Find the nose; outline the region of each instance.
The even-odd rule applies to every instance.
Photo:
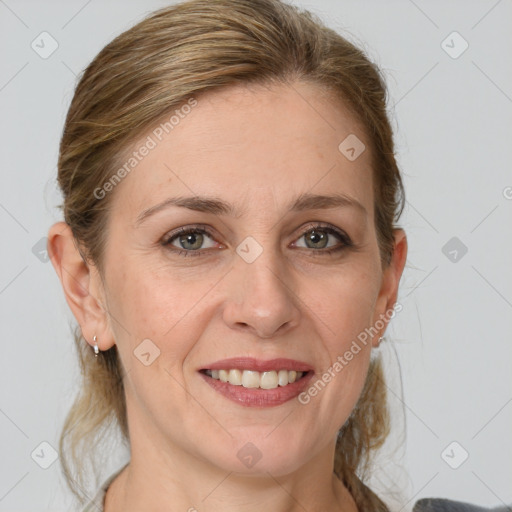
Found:
[[[238,257],[228,278],[227,298],[223,312],[223,320],[231,329],[249,332],[258,337],[264,339],[274,338],[282,335],[298,325],[300,317],[299,303],[300,299],[293,290],[290,275],[276,256],[265,249],[262,254],[250,264]]]

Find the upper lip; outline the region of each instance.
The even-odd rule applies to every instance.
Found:
[[[285,370],[292,371],[292,370],[306,372],[313,370],[312,366],[304,362],[287,358],[277,358],[269,360],[264,360],[247,357],[236,357],[217,361],[201,369],[204,370],[220,370],[235,369],[255,371],[261,372]]]

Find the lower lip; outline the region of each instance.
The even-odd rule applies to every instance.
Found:
[[[314,373],[309,371],[304,377],[297,381],[288,385],[267,390],[259,388],[247,388],[230,384],[213,378],[205,374],[200,373],[204,380],[216,391],[225,397],[238,404],[243,406],[264,408],[281,405],[297,397],[308,385]]]

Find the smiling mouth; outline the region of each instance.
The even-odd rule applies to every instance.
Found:
[[[270,371],[260,372],[251,370],[229,369],[214,370],[206,369],[200,372],[215,380],[230,384],[234,386],[239,386],[250,389],[275,389],[279,387],[285,387],[298,381],[304,378],[309,372],[282,369],[277,371]]]

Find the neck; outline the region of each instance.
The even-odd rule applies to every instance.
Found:
[[[271,512],[316,512],[358,512],[355,502],[346,488],[334,474],[327,460],[332,460],[333,447],[329,446],[326,450],[292,473],[277,477],[265,471],[249,476],[227,471],[191,457],[176,450],[169,451],[157,450],[152,445],[143,447],[132,446],[131,460],[128,466],[121,472],[108,489],[105,501],[105,512],[123,512],[173,510],[192,512],[203,510],[210,512],[260,512],[264,510]]]
[[[173,510],[192,512],[203,510],[210,512],[302,512],[332,512],[357,512],[357,507],[349,492],[333,472],[335,439],[303,464],[286,470],[277,464],[282,458],[275,459],[270,466],[265,466],[263,458],[249,473],[236,472],[222,466],[222,460],[217,466],[212,460],[194,452],[195,443],[183,436],[175,442],[167,437],[150,421],[143,418],[134,418],[129,416],[131,457],[129,465],[117,476],[108,489],[105,501],[105,512],[123,512]]]
[[[250,479],[237,477],[233,474],[226,474],[215,483],[202,478],[199,483],[195,477],[193,486],[181,487],[176,484],[176,474],[170,474],[167,478],[160,474],[157,483],[138,466],[131,462],[114,481],[107,491],[105,502],[105,512],[131,512],[143,510],[150,512],[164,509],[197,512],[201,510],[231,512],[260,512],[264,510],[271,512],[320,512],[357,512],[356,504],[347,490],[334,474],[322,485],[298,479],[292,475],[278,478],[267,476],[254,477]]]

